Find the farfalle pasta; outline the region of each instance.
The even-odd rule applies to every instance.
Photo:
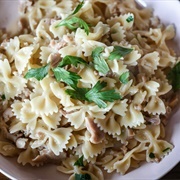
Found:
[[[17,157],[17,162],[23,165],[30,164],[34,166],[40,166],[49,163],[57,164],[57,171],[70,175],[70,179],[82,178],[87,179],[104,179],[103,169],[108,173],[116,172],[122,174],[128,173],[131,168],[138,168],[141,162],[159,162],[173,149],[174,145],[164,139],[166,133],[165,128],[167,119],[178,101],[177,85],[173,79],[178,68],[180,57],[168,46],[167,41],[173,39],[175,35],[175,29],[173,25],[164,26],[153,14],[152,9],[144,8],[139,8],[134,0],[83,0],[48,0],[20,1],[19,8],[19,29],[16,36],[12,37],[0,31],[0,109],[1,116],[0,121],[0,153],[5,156]]]

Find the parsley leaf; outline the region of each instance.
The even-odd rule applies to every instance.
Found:
[[[74,10],[72,14],[70,15],[73,15],[79,12],[79,10],[83,7],[84,3],[84,0],[81,2],[80,2]]]
[[[88,174],[77,174],[76,172],[75,176],[75,180],[91,180],[91,176]]]
[[[43,79],[43,78],[47,76],[49,69],[49,64],[46,65],[40,68],[35,68],[29,69],[25,76],[24,76],[26,79],[33,78],[33,77],[37,79],[39,81]]]
[[[119,78],[120,82],[123,84],[127,84],[129,80],[129,72],[128,71],[123,73],[122,73],[120,77]]]
[[[149,155],[149,156],[151,159],[155,158],[155,154],[151,152]]]
[[[89,34],[89,26],[85,21],[78,17],[77,17],[73,16],[75,17],[70,17],[63,20],[57,25],[55,26],[56,28],[61,26],[65,26],[71,30],[74,31],[79,28],[84,29],[87,35]]]
[[[80,57],[67,55],[68,56],[65,56],[59,64],[58,66],[63,67],[67,65],[71,65],[71,64],[77,67],[78,64],[87,64],[87,62],[85,60]]]
[[[79,88],[76,86],[72,87],[75,89],[67,89],[66,92],[68,94],[72,97],[70,98],[81,100],[85,100],[87,101],[96,103],[100,108],[106,108],[107,106],[106,102],[104,101],[113,102],[114,100],[118,100],[122,98],[120,95],[121,94],[116,93],[115,90],[111,90],[101,91],[105,86],[106,88],[107,83],[106,82],[102,82],[98,81],[94,86],[92,89],[84,88]]]
[[[168,74],[167,77],[171,83],[173,88],[175,91],[180,89],[180,62],[176,64],[171,70]]]
[[[73,72],[68,71],[63,68],[59,67],[57,67],[53,69],[54,74],[57,81],[62,81],[69,85],[69,86],[74,87],[76,88],[77,86],[78,80],[82,78],[81,77],[75,73]]]
[[[77,6],[73,12],[73,13],[68,16],[68,17],[63,20],[58,24],[54,27],[56,28],[61,26],[65,26],[71,30],[75,31],[78,28],[84,29],[87,35],[89,34],[89,26],[85,21],[78,17],[72,16],[74,15],[83,7],[84,3],[84,1],[81,2],[81,3],[77,5]]]
[[[133,16],[131,15],[125,20],[129,23],[134,20]]]
[[[70,95],[71,98],[80,100],[84,101],[82,100],[87,100],[85,96],[85,94],[90,90],[86,88],[81,88],[75,87],[75,89],[67,89],[65,92],[69,95]]]
[[[101,91],[105,86],[106,88],[107,83],[106,82],[102,82],[98,81],[91,90],[88,91],[85,95],[86,98],[90,101],[94,102],[101,108],[106,108],[107,106],[107,105],[104,101],[114,102],[112,101],[116,100],[121,99],[121,97],[117,92],[116,94],[115,90],[111,90]]]
[[[83,160],[84,156],[82,155],[74,164],[74,166],[84,167]]]
[[[115,46],[114,49],[110,54],[110,55],[108,59],[110,60],[119,59],[125,56],[133,51],[133,49],[129,48],[127,48],[119,46]]]
[[[91,176],[90,175],[86,173],[87,174],[77,174],[76,172],[75,176],[75,180],[91,180]],[[85,167],[83,163],[83,160],[84,156],[82,155],[74,164],[74,166],[83,167]]]
[[[107,74],[109,70],[110,70],[108,65],[104,58],[102,57],[101,53],[103,52],[104,48],[102,47],[96,47],[92,52],[91,57],[92,55],[94,66],[94,68],[99,72],[104,73],[102,74]]]

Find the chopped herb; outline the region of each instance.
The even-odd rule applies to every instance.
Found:
[[[76,172],[75,176],[75,180],[91,180],[91,176],[88,174],[77,174]]]
[[[83,160],[84,156],[82,155],[74,164],[74,166],[84,167]]]
[[[155,154],[151,152],[149,155],[149,156],[151,159],[155,158]]]
[[[74,10],[72,14],[70,15],[73,15],[79,12],[79,10],[83,7],[84,3],[84,0],[81,2],[80,2]]]
[[[87,100],[85,96],[85,94],[90,90],[86,88],[80,88],[76,87],[75,89],[67,89],[65,92],[69,95],[70,95],[71,98],[80,100],[84,101],[82,100]]]
[[[73,72],[68,71],[63,68],[59,67],[57,67],[53,69],[54,74],[57,81],[62,81],[66,83],[68,85],[74,88],[78,87],[77,86],[78,80],[82,78],[81,77],[75,73]]]
[[[110,54],[110,55],[108,59],[110,60],[119,59],[125,56],[133,51],[133,49],[129,48],[127,48],[119,46],[115,46],[114,49]]]
[[[107,107],[107,103],[106,105],[105,101],[112,102],[115,100],[118,100],[122,98],[119,93],[116,93],[114,89],[112,90],[101,91],[105,86],[106,88],[107,83],[106,82],[102,82],[98,81],[93,87],[92,89],[84,88],[72,87],[75,89],[67,89],[66,92],[68,94],[72,97],[70,98],[81,100],[85,100],[87,101],[96,103],[100,108],[105,108]]]
[[[134,20],[133,16],[131,15],[125,20],[129,23]]]
[[[92,51],[92,55],[91,55],[93,59],[94,67],[97,71],[103,73],[103,74],[107,74],[109,70],[110,70],[108,65],[104,58],[102,57],[101,53],[103,52],[104,48],[102,47],[97,47]]]
[[[43,78],[47,76],[49,69],[49,64],[46,65],[40,68],[35,68],[29,69],[25,76],[23,76],[27,79],[31,78],[35,78],[39,81],[43,79]]]
[[[75,180],[91,180],[91,176],[88,174],[77,174],[76,172],[75,176]],[[82,155],[74,164],[74,166],[83,167],[84,167],[83,160],[84,156]]]
[[[112,90],[101,91],[105,86],[106,88],[107,83],[106,82],[102,82],[98,81],[91,90],[88,91],[85,95],[85,96],[88,100],[93,102],[97,104],[100,108],[106,108],[107,106],[107,104],[103,101],[114,102],[112,101],[117,100],[121,99],[121,97],[118,92],[117,94],[114,89]]]
[[[74,31],[79,28],[84,29],[87,35],[89,34],[89,26],[85,21],[78,17],[69,17],[71,18],[67,18],[63,20],[57,25],[55,26],[56,28],[61,26],[65,26],[71,30]]]
[[[71,64],[77,67],[78,64],[87,64],[87,62],[85,60],[80,57],[67,55],[68,56],[65,56],[59,64],[58,66],[63,67],[67,65],[71,65]]]
[[[3,94],[2,96],[1,94],[1,99],[4,101],[6,98],[5,94]]]
[[[180,62],[176,64],[171,70],[168,74],[167,77],[171,83],[173,88],[175,91],[180,89]]]
[[[170,150],[169,146],[168,148],[165,149],[161,152],[166,152]]]
[[[119,78],[120,82],[123,84],[127,84],[129,80],[129,72],[128,71],[123,73],[122,73],[120,77]]]
[[[72,14],[71,14],[66,18],[60,22],[60,23],[55,26],[55,28],[62,26],[65,26],[71,30],[75,31],[78,28],[84,29],[87,35],[89,34],[89,26],[85,21],[78,17],[72,16],[74,15],[83,7],[84,3],[84,1],[82,1],[75,9]]]

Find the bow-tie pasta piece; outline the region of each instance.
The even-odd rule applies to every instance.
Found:
[[[0,60],[0,78],[1,84],[0,91],[4,93],[7,100],[11,98],[13,98],[19,94],[23,91],[26,85],[26,80],[24,78],[17,74],[12,74],[12,70],[10,66],[9,62],[6,58],[4,61]]]
[[[120,160],[116,161],[113,166],[113,167],[116,171],[122,173],[120,174],[125,174],[126,172],[130,167],[133,159],[137,161],[141,161],[145,159],[145,155],[144,152],[146,149],[145,144],[142,143],[140,144],[136,147],[134,148],[130,151],[126,153],[124,157]]]
[[[39,147],[40,147],[45,144],[54,154],[58,156],[66,147],[66,144],[68,144],[68,142],[72,133],[72,128],[58,128],[54,130],[49,130],[43,122],[41,121],[42,122],[38,122],[37,125],[36,129],[32,133],[30,137],[34,140],[31,145],[31,146],[33,149]]]
[[[19,74],[23,74],[22,73],[25,69],[27,65],[30,60],[31,56],[33,52],[32,52],[34,48],[33,46],[26,46],[28,47],[24,47],[20,49],[20,50],[16,52],[15,57],[15,63],[16,69],[17,69]]]
[[[84,158],[88,160],[89,158],[93,158],[93,157],[98,155],[99,154],[104,150],[105,146],[105,141],[103,141],[97,144],[92,143],[90,140],[91,136],[89,132],[87,131],[86,131],[83,139],[83,143],[78,146],[77,147],[75,150],[77,155],[79,155],[79,156],[83,154]]]
[[[14,58],[14,56],[19,49],[20,47],[20,42],[18,37],[13,37],[15,38],[12,38],[8,41],[10,42],[4,42],[3,47],[4,45],[5,50],[5,54],[7,57],[10,63],[13,62]]]
[[[57,103],[56,102],[57,100],[53,94],[53,91],[52,93],[51,88],[49,88],[54,81],[52,78],[47,78],[49,77],[45,78],[41,81],[40,82],[34,89],[34,93],[31,97],[31,102],[32,110],[37,114],[44,114],[46,115],[54,113],[54,112],[57,113],[58,109]],[[35,92],[37,91],[38,93]]]
[[[93,70],[93,69],[86,67],[88,68],[82,68],[84,69],[80,70],[79,74],[81,77],[79,84],[80,88],[81,87],[89,88],[95,85],[98,81],[99,75],[96,75],[94,71]]]
[[[93,28],[93,32],[90,32],[88,36],[84,31],[85,30],[79,29],[77,29],[75,36],[75,41],[76,43],[81,42],[85,40],[89,40],[100,41],[102,37],[110,31],[110,29],[108,25],[101,23],[103,22],[98,22],[96,26]]]
[[[173,145],[172,145],[166,141],[160,139],[161,131],[160,125],[156,126],[152,125],[150,125],[146,128],[148,129],[139,130],[135,136],[136,139],[141,142],[146,143],[148,142],[148,144],[146,152],[146,159],[148,162],[153,161],[159,161],[166,155],[170,152],[173,147]]]
[[[160,86],[158,82],[154,81],[147,81],[146,83],[145,81],[144,88],[146,89],[147,93],[146,98],[148,98],[152,96],[156,96],[156,95],[158,92]]]
[[[121,126],[119,120],[119,118],[114,116],[116,115],[111,111],[106,115],[107,116],[103,119],[95,119],[95,121],[100,129],[105,132],[109,134],[120,134],[121,132]]]
[[[150,114],[156,115],[157,114],[165,114],[166,112],[165,103],[164,105],[163,99],[162,101],[159,97],[155,96],[152,96],[147,104],[144,109],[144,111],[146,111]]]
[[[125,39],[126,35],[125,34],[125,29],[124,31],[123,26],[119,25],[121,24],[117,22],[117,23],[112,26],[110,31],[111,33],[111,38],[115,41],[119,42],[119,43]]]
[[[146,54],[146,55],[141,58],[140,62],[139,69],[141,73],[145,73],[147,75],[151,75],[155,73],[154,71],[157,70],[159,63],[160,58],[159,57],[159,53],[155,51],[156,52]]]
[[[55,97],[57,97],[59,99],[59,103],[63,105],[65,107],[73,106],[74,104],[71,99],[70,96],[67,95],[65,91],[66,90],[64,86],[63,88],[63,85],[56,82],[54,82],[50,84],[50,86],[51,90]]]
[[[36,35],[37,37],[42,39],[42,41],[50,42],[50,41],[52,38],[52,34],[49,29],[49,26],[51,22],[51,19],[47,18],[45,18],[41,20],[40,21],[37,27],[36,28]]]
[[[120,122],[121,126],[125,126],[126,128],[128,127],[132,128],[130,127],[136,127],[141,125],[141,123],[144,123],[144,118],[142,113],[138,110],[136,110],[135,106],[132,102],[129,106],[125,116],[124,116],[120,118]]]
[[[26,149],[19,154],[18,159],[17,161],[24,166],[24,165],[29,164],[33,166],[39,166],[44,164],[42,163],[37,163],[33,162],[33,159],[38,155],[38,151],[37,149],[33,149],[29,146],[28,145],[27,149]]]

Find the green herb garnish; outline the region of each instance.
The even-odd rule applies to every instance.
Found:
[[[119,79],[122,84],[127,84],[129,80],[129,75],[130,75],[128,71],[123,73],[122,73],[120,77],[119,78]]]
[[[91,180],[91,176],[88,174],[77,174],[76,172],[75,176],[75,180]]]
[[[165,149],[161,152],[166,152],[170,150],[169,146],[168,148]]]
[[[80,57],[67,55],[68,56],[65,56],[59,64],[58,66],[63,67],[67,65],[71,65],[71,64],[77,67],[78,64],[87,64],[87,62],[85,60]]]
[[[46,65],[40,68],[35,68],[29,69],[25,76],[23,76],[27,79],[31,78],[35,78],[39,81],[43,79],[43,78],[47,76],[49,69],[49,64]]]
[[[63,68],[59,67],[57,67],[53,69],[54,74],[57,81],[62,81],[66,83],[68,85],[74,88],[78,87],[77,86],[78,80],[82,78],[77,74],[73,72],[68,71]]]
[[[83,160],[84,156],[82,155],[74,164],[74,166],[84,167]]]
[[[130,15],[130,16],[125,20],[129,23],[134,20],[133,16]]]
[[[171,70],[168,74],[167,77],[171,83],[173,88],[175,91],[180,89],[180,62],[178,62]]]
[[[70,14],[67,18],[63,19],[60,23],[55,26],[55,28],[62,26],[66,26],[69,29],[73,31],[74,31],[78,28],[84,29],[87,35],[89,34],[89,26],[85,21],[78,17],[72,16],[74,15],[83,7],[84,1],[82,1],[75,9],[72,14]]]
[[[151,159],[155,158],[155,154],[151,152],[149,155],[149,156]]]
[[[98,81],[91,90],[88,91],[85,95],[85,96],[88,100],[93,102],[97,104],[100,108],[105,108],[107,107],[107,103],[106,105],[105,101],[112,102],[115,100],[117,100],[121,99],[121,97],[119,93],[116,93],[114,89],[113,90],[109,90],[101,91],[103,88],[107,86],[107,83],[106,82],[102,82]]]
[[[65,92],[69,95],[71,95],[69,96],[73,99],[83,100],[81,101],[87,100],[88,102],[88,100],[85,96],[85,94],[90,90],[87,88],[81,88],[75,87],[75,89],[67,89]]]
[[[66,92],[68,94],[72,97],[70,98],[81,100],[85,100],[90,102],[94,102],[96,104],[101,108],[106,108],[107,106],[106,102],[104,101],[112,102],[116,100],[118,100],[122,98],[119,93],[116,93],[114,89],[112,90],[108,90],[102,91],[103,88],[107,86],[107,84],[106,82],[102,82],[98,81],[93,87],[92,89],[82,88],[74,87],[74,89],[67,89]]]
[[[91,180],[91,176],[90,175],[86,173],[87,174],[77,174],[76,172],[75,176],[75,180]],[[74,164],[74,166],[83,167],[85,167],[83,163],[83,160],[84,156],[82,155]]]
[[[63,20],[57,25],[55,26],[56,28],[61,26],[65,26],[69,29],[73,31],[74,31],[78,28],[84,29],[87,35],[89,34],[89,26],[85,21],[78,17],[74,17],[76,16],[69,18],[67,18]]]
[[[72,14],[70,15],[73,15],[79,12],[79,10],[83,7],[84,3],[84,0],[81,2],[80,2],[74,10]]]
[[[110,70],[108,65],[104,58],[102,57],[101,53],[103,52],[104,48],[102,47],[96,47],[92,52],[91,57],[92,55],[94,66],[94,68],[99,72],[104,73],[102,74],[107,74],[109,70]]]
[[[119,59],[125,56],[133,51],[133,49],[129,48],[127,48],[119,46],[115,46],[114,49],[110,54],[110,55],[108,59],[110,60]]]

